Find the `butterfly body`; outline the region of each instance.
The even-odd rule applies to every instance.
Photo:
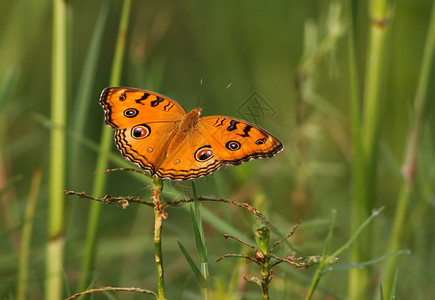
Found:
[[[163,178],[178,180],[192,179],[207,175],[224,165],[230,164],[235,165],[256,158],[271,157],[283,149],[282,143],[263,129],[253,124],[235,118],[222,116],[211,116],[201,117],[201,108],[196,108],[188,113],[177,102],[162,95],[149,91],[131,88],[111,87],[103,90],[99,101],[105,112],[105,120],[107,124],[116,130],[115,137],[116,144],[122,155],[151,174]]]

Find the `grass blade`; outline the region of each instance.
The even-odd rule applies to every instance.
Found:
[[[329,260],[339,256],[342,252],[349,248],[353,242],[355,242],[360,235],[364,228],[366,228],[374,218],[380,214],[384,209],[382,206],[380,209],[373,212],[370,217],[365,220],[357,229],[346,243],[332,254],[329,257],[330,259],[327,259],[321,261],[317,269],[313,279],[309,290],[305,299],[308,300],[313,298],[314,292],[318,285],[322,276],[325,274],[325,270],[329,265],[331,261]],[[335,223],[335,215],[331,224],[327,239],[325,245],[326,248],[329,243],[332,236],[332,229]],[[323,251],[322,255],[326,254]],[[357,267],[354,265],[353,269]]]
[[[410,200],[414,184],[414,180],[418,164],[419,152],[419,146],[421,142],[422,133],[427,119],[430,103],[428,100],[427,94],[431,78],[430,74],[434,64],[435,54],[435,4],[432,4],[432,9],[431,18],[422,60],[418,84],[414,99],[415,111],[412,128],[407,141],[407,149],[402,170],[403,180],[400,189],[394,220],[392,232],[392,236],[389,247],[390,252],[398,251],[400,247],[400,242],[403,238],[403,234],[407,224],[406,216],[408,215]],[[390,299],[394,290],[394,286],[396,281],[398,257],[397,256],[390,259],[386,267],[384,278],[384,283],[385,299]]]
[[[72,130],[76,135],[81,136],[83,135],[86,122],[88,118],[88,112],[91,101],[89,100],[95,100],[91,93],[96,74],[104,34],[107,24],[109,18],[109,14],[113,6],[114,0],[106,0],[102,5],[95,27],[81,76],[74,103],[76,104],[74,110],[72,122]],[[70,170],[72,171],[71,179],[74,187],[74,181],[77,176],[78,168],[76,168],[79,154],[80,143],[72,143],[71,148]]]
[[[177,242],[187,261],[199,283],[202,289],[206,289],[208,288],[208,284],[206,279],[203,275],[199,269],[195,264],[193,260],[190,256],[187,251],[181,243],[182,242],[178,241]]]
[[[190,210],[194,232],[197,250],[201,265],[201,273],[203,278],[207,281],[208,275],[208,260],[207,251],[202,223],[199,203],[194,183],[192,180],[192,187],[194,202],[190,206]],[[202,290],[204,299],[208,299],[208,289],[207,291],[208,286],[205,286],[201,283]]]
[[[37,199],[41,182],[42,172],[39,168],[34,173],[27,205],[25,214],[23,227],[22,231],[20,251],[19,258],[18,270],[17,291],[16,300],[23,300],[27,299],[27,288],[29,276],[29,264],[30,244],[32,232],[33,220],[35,209]]]
[[[204,263],[206,264],[208,260],[207,257],[207,251],[205,243],[205,240],[201,217],[199,204],[194,183],[192,181],[193,194],[194,202],[190,205],[190,209],[192,220],[195,237],[196,245],[199,257],[202,264]],[[207,278],[207,273],[203,275]]]
[[[81,281],[79,285],[79,289],[82,290],[87,287],[90,277],[90,271],[94,262],[95,252],[100,211],[101,209],[101,204],[96,202],[92,202],[88,226],[85,249],[85,256],[82,268],[82,274]],[[113,63],[111,74],[110,85],[114,86],[119,85],[120,81],[126,42],[126,35],[128,27],[128,23],[130,14],[131,0],[125,0],[123,3],[122,13]],[[104,171],[107,169],[110,149],[113,141],[113,130],[104,124],[100,143],[99,152],[96,168],[96,174],[94,184],[93,195],[99,197],[103,195],[106,182]]]
[[[357,120],[352,121],[354,146],[357,153],[353,163],[354,171],[355,194],[351,213],[352,217],[351,227],[355,231],[359,225],[370,216],[370,212],[373,208],[375,199],[377,161],[381,108],[384,101],[384,89],[386,76],[387,62],[386,55],[388,47],[387,41],[392,9],[392,5],[389,0],[381,0],[377,1],[369,1],[370,26],[369,31],[369,44],[367,49],[362,124],[357,124]],[[348,288],[350,300],[364,300],[369,298],[368,291],[371,278],[370,270],[366,268],[362,269],[353,268],[350,272]],[[355,262],[368,260],[370,250],[370,230],[366,230],[352,247],[352,258]],[[352,117],[357,119],[356,111],[352,111]],[[357,110],[354,103],[352,109]],[[354,127],[361,127],[360,134],[359,129]],[[357,90],[354,86],[353,93]],[[360,142],[356,140],[360,137]]]

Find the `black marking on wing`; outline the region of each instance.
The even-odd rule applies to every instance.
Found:
[[[255,144],[260,145],[264,145],[266,143],[267,139],[267,137],[263,137],[265,138],[261,138],[256,141]]]
[[[149,93],[144,93],[142,97],[139,99],[135,100],[136,103],[143,105],[146,105],[140,101],[142,101],[146,100],[150,95]]]
[[[102,91],[99,102],[102,106],[105,113],[105,123],[112,127],[113,128],[117,129],[118,127],[112,120],[112,108],[107,101],[108,96],[110,89],[111,88],[107,88]],[[120,96],[118,99],[121,101],[123,101]]]
[[[231,120],[230,122],[230,126],[228,126],[227,131],[233,131],[237,129],[237,126],[236,125],[241,122],[235,120]]]
[[[124,91],[118,98],[119,101],[123,101],[126,100],[127,96],[126,98],[126,94]]]
[[[222,121],[219,117],[214,124],[213,125],[213,126],[218,127],[223,125],[223,123],[226,119],[227,118],[223,118]],[[220,122],[219,124],[219,120],[221,120]]]
[[[170,102],[168,104],[164,106],[164,110],[167,111],[168,111],[174,107],[174,104]]]
[[[155,174],[160,178],[168,178],[174,180],[185,180],[202,177],[207,175],[215,171],[220,168],[222,165],[221,161],[216,160],[211,164],[204,167],[199,168],[195,170],[186,170],[164,169],[160,169],[156,170]]]
[[[158,98],[156,99],[157,100],[151,101],[151,106],[154,107],[158,106],[159,104],[165,100],[165,99],[159,96],[155,96]]]
[[[272,157],[283,149],[283,145],[282,144],[279,140],[276,140],[276,143],[272,146],[274,147],[266,151],[261,151],[249,154],[236,160],[222,160],[221,163],[225,165],[238,165],[244,162],[251,160],[251,159],[264,158]]]
[[[236,134],[242,137],[249,137],[249,132],[252,127],[251,125],[246,125],[246,126],[243,130],[244,134]]]

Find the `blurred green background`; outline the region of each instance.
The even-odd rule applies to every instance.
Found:
[[[286,149],[273,158],[253,161],[236,167],[226,167],[207,177],[196,180],[198,195],[210,195],[250,203],[260,209],[279,232],[273,230],[272,239],[280,239],[301,218],[302,224],[290,241],[304,256],[321,254],[329,227],[332,209],[337,211],[331,253],[344,244],[353,234],[349,227],[353,192],[351,165],[352,158],[348,32],[350,15],[348,1],[132,1],[121,85],[152,90],[176,100],[188,111],[200,104],[204,115],[227,115],[241,118],[240,109],[255,91],[275,111],[256,122],[282,141]],[[30,248],[29,299],[44,299],[44,288],[47,234],[50,137],[50,113],[52,48],[52,2],[45,0],[24,1],[17,0],[0,2],[0,106],[0,235],[0,296],[4,299],[15,299],[20,242],[32,180],[36,170],[42,170],[42,180],[34,214]],[[372,223],[370,260],[386,255],[401,181],[401,171],[413,115],[413,106],[433,1],[425,0],[397,0],[394,4],[388,36],[384,90],[382,95],[375,209],[385,205],[386,210]],[[78,145],[79,153],[76,163],[71,164],[71,150],[67,152],[65,189],[92,193],[101,132],[104,125],[104,114],[98,102],[100,93],[109,83],[123,1],[114,1],[95,62],[95,76],[86,80],[91,87],[89,97],[79,99],[86,60],[100,13],[108,1],[68,1],[68,87],[66,142],[68,151]],[[155,270],[152,238],[153,210],[142,205],[130,204],[127,210],[115,205],[102,206],[97,249],[93,286],[134,286],[155,290]],[[434,220],[434,163],[433,140],[435,125],[433,110],[428,110],[420,145],[419,165],[400,249],[411,249],[410,255],[400,255],[396,299],[428,299],[435,294],[433,271],[435,267]],[[216,259],[228,253],[238,253],[247,250],[233,241],[224,239],[221,233],[230,233],[252,241],[253,216],[241,209],[224,204],[204,203],[204,227],[209,259],[212,291],[217,299],[228,291],[229,279],[238,272],[259,275],[255,265],[230,259],[215,264]],[[167,294],[168,299],[201,299],[200,289],[177,244],[179,239],[195,258],[195,244],[189,212],[181,206],[169,209],[162,236]],[[83,258],[90,200],[70,196],[65,198],[66,243],[63,269],[65,296],[77,292]],[[277,268],[270,287],[272,299],[303,299],[316,269],[297,270],[284,265]],[[367,57],[369,21],[369,4],[359,0],[354,17],[357,71],[362,95]],[[149,183],[124,171],[105,175],[107,181],[105,195],[136,195],[148,200],[150,194]],[[349,268],[325,274],[315,299],[347,299]],[[378,299],[379,286],[386,259],[372,265],[371,296]],[[166,182],[164,197],[171,198],[170,191],[177,190],[190,198],[192,192],[190,182]],[[260,299],[260,290],[253,283],[239,284],[241,299]],[[83,132],[74,132],[74,120],[82,100],[87,107]],[[347,266],[354,262],[347,250],[341,255],[338,265]],[[123,293],[118,299],[149,299],[153,297]],[[427,95],[430,108],[435,86],[430,83]],[[281,247],[278,254],[291,255],[289,247]],[[199,84],[203,77],[204,81],[198,105]],[[117,161],[111,160],[110,167],[122,167]],[[113,156],[120,156],[113,142]]]

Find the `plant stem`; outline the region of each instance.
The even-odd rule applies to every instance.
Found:
[[[46,267],[45,298],[49,300],[54,299],[62,299],[62,268],[64,252],[64,244],[65,240],[64,235],[64,209],[65,199],[63,193],[65,182],[65,166],[66,134],[64,128],[66,128],[67,86],[67,8],[68,2],[63,0],[53,0],[53,37],[51,105],[51,118],[52,126],[50,134],[50,170],[49,193],[49,207],[48,234],[49,236],[46,255]]]
[[[86,249],[82,267],[82,277],[79,286],[79,290],[84,290],[89,283],[90,275],[90,271],[94,263],[94,259],[96,251],[96,245],[100,212],[102,203],[94,202],[91,205],[85,248]],[[123,58],[125,50],[126,38],[130,13],[131,0],[124,0],[123,5],[121,18],[114,58],[111,72],[110,85],[115,86],[119,85],[120,81],[123,62]],[[108,164],[108,158],[113,139],[113,130],[104,124],[103,127],[96,169],[96,175],[94,183],[93,195],[99,197],[103,195],[105,187],[106,181],[104,172],[107,168]]]
[[[209,272],[208,267],[208,262],[201,262],[201,273],[204,277],[207,282],[208,280],[208,276]],[[208,294],[209,292],[208,286],[207,288],[202,288],[202,292],[203,298],[204,300],[208,300],[209,298]]]
[[[32,229],[34,213],[40,185],[42,174],[41,169],[37,169],[34,174],[31,187],[25,214],[23,225],[20,249],[17,286],[17,291],[16,300],[23,300],[27,299],[27,290],[29,275],[29,261],[30,245],[32,233]]]
[[[392,253],[398,251],[400,247],[400,241],[403,237],[403,232],[406,225],[406,218],[409,208],[409,201],[410,199],[418,164],[418,157],[420,138],[424,127],[425,117],[428,112],[427,92],[430,80],[430,73],[434,64],[435,48],[435,4],[432,5],[432,13],[426,43],[424,51],[418,85],[414,100],[415,106],[415,114],[413,126],[408,138],[406,155],[402,170],[403,175],[403,179],[399,194],[398,202],[393,225],[392,236],[389,247],[389,252]],[[384,278],[384,299],[391,299],[393,292],[394,278],[397,270],[398,256],[393,256],[388,262]]]
[[[162,300],[166,299],[165,297],[164,282],[164,274],[163,261],[161,241],[161,235],[163,218],[165,217],[165,213],[162,209],[160,202],[162,189],[163,189],[163,182],[159,179],[156,176],[153,180],[153,187],[152,191],[153,195],[155,221],[154,230],[154,243],[155,255],[157,278],[158,296],[157,300]]]
[[[72,122],[72,131],[79,136],[83,136],[86,128],[86,122],[89,118],[88,113],[91,102],[94,98],[92,94],[92,90],[95,80],[104,34],[113,4],[115,0],[105,0],[102,4],[93,34],[91,40],[85,63],[80,78],[74,103],[75,105]],[[72,175],[71,176],[72,186],[79,177],[79,174],[82,170],[76,166],[79,163],[80,149],[83,146],[79,143],[75,142],[71,144],[70,155],[70,163],[69,168]]]
[[[376,178],[379,126],[383,95],[383,88],[385,84],[387,39],[390,8],[388,0],[373,0],[368,3],[371,21],[368,52],[367,54],[362,125],[362,132],[359,133],[357,121],[358,120],[356,103],[352,103],[353,131],[353,140],[356,153],[353,163],[354,185],[354,200],[351,215],[351,226],[354,231],[363,221],[369,217],[375,202]],[[369,299],[368,290],[371,276],[369,268],[354,268],[350,270],[349,285],[349,300]],[[352,248],[352,261],[359,262],[367,260],[370,252],[370,230],[366,230]]]
[[[321,261],[317,269],[312,281],[308,292],[306,298],[305,296],[305,300],[311,300],[318,285],[323,274],[324,269],[329,265],[330,261],[331,260],[327,259]],[[332,241],[333,230],[335,226],[336,216],[336,211],[334,210],[331,215],[332,215],[332,219],[327,238],[326,239],[322,253],[322,257],[327,255],[330,246]]]
[[[269,268],[269,263],[270,257],[265,257],[265,261],[262,266],[261,272],[262,278],[261,286],[262,290],[262,294],[263,300],[269,300],[268,287],[270,280],[269,275],[270,277]]]
[[[200,270],[206,282],[208,279],[208,259],[207,250],[205,242],[205,239],[202,222],[199,203],[194,182],[192,182],[192,186],[193,196],[194,201],[191,205],[190,209],[192,218],[192,222],[198,255],[200,260],[200,265],[201,267]],[[204,300],[208,300],[208,283],[205,287],[201,285],[203,298]]]

